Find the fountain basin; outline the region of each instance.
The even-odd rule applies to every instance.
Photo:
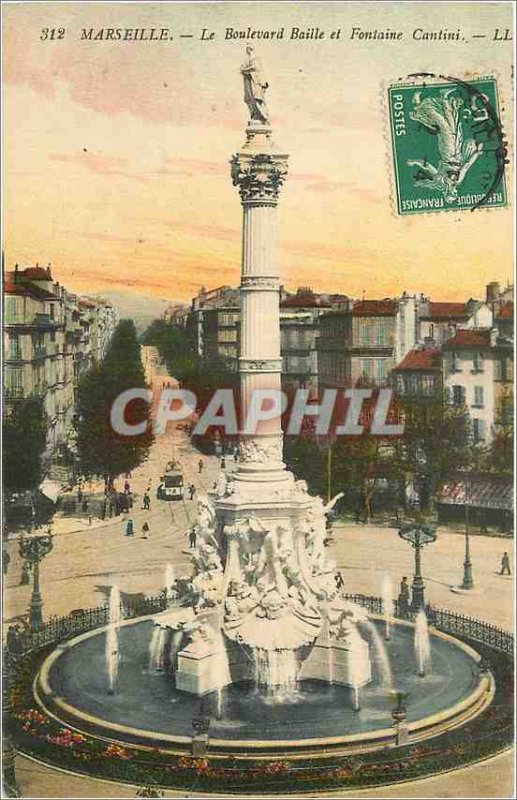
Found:
[[[249,681],[230,685],[222,691],[222,701],[215,692],[200,700],[196,696],[176,690],[171,673],[152,674],[148,669],[148,645],[154,622],[152,617],[122,623],[119,632],[120,663],[115,693],[109,696],[107,670],[104,658],[105,628],[86,633],[57,648],[44,661],[35,684],[36,697],[45,710],[58,719],[86,733],[123,742],[174,751],[190,749],[192,741],[192,720],[200,714],[211,717],[210,751],[214,753],[301,753],[322,748],[343,751],[360,751],[384,747],[395,742],[397,733],[392,724],[393,699],[380,684],[380,669],[374,660],[372,667],[372,682],[360,692],[360,712],[353,710],[349,688],[313,680],[302,681],[291,697],[275,697],[275,693],[262,694]],[[479,655],[471,647],[448,635],[432,631],[432,670],[426,678],[419,677],[413,651],[413,624],[399,621],[393,626],[388,648],[392,665],[394,687],[407,693],[407,740],[411,742],[430,737],[465,723],[487,706],[493,697],[494,683],[491,674],[478,670]]]

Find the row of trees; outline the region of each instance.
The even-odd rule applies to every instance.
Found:
[[[46,422],[42,398],[27,398],[16,403],[9,414],[3,418],[3,481],[5,490],[9,492],[31,490],[39,486],[43,477],[43,464],[42,459],[46,443]]]
[[[77,454],[79,470],[86,476],[103,475],[109,478],[131,471],[146,459],[153,440],[150,423],[150,406],[143,400],[132,400],[126,408],[125,419],[128,424],[135,425],[143,422],[147,423],[145,433],[134,436],[124,436],[113,430],[110,418],[112,406],[117,397],[127,389],[146,387],[145,371],[141,359],[140,347],[133,320],[121,320],[114,333],[105,359],[82,377],[78,387],[76,413]]]
[[[198,411],[204,407],[217,389],[222,388],[236,389],[238,385],[238,375],[231,367],[228,359],[220,358],[206,358],[198,354],[194,349],[186,331],[170,324],[158,318],[150,325],[142,336],[142,344],[156,346],[167,367],[169,374],[174,376],[181,384],[185,388],[194,392],[198,402]]]
[[[77,469],[87,476],[98,475],[114,476],[132,470],[146,458],[152,442],[150,425],[144,434],[130,437],[117,434],[111,426],[110,415],[113,402],[125,389],[145,387],[145,378],[135,326],[131,320],[122,320],[114,333],[106,356],[103,362],[95,366],[81,378],[78,385],[75,420]],[[42,398],[30,397],[16,403],[3,421],[4,485],[7,491],[35,490],[44,478],[43,456],[46,444],[47,422]],[[135,400],[130,403],[126,412],[126,421],[130,424],[149,422],[150,412],[149,405],[143,401]]]
[[[314,437],[285,438],[284,457],[297,476],[306,479],[312,493],[327,494],[329,479],[333,493],[344,491],[343,506],[354,510],[368,521],[372,515],[372,498],[379,497],[387,508],[404,507],[406,500],[406,488],[411,481],[417,493],[420,509],[433,513],[438,489],[446,476],[459,471],[487,471],[503,475],[512,475],[513,434],[511,430],[498,431],[488,449],[473,443],[470,418],[466,407],[451,406],[443,395],[438,395],[433,400],[425,402],[399,401],[398,413],[404,422],[403,436],[383,440],[366,432],[362,436],[338,438],[332,445],[320,445]],[[382,498],[382,486],[386,493]]]

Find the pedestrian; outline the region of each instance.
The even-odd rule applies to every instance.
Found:
[[[130,494],[131,490],[130,484],[128,480],[126,480],[124,484],[124,492],[126,495]]]
[[[148,522],[147,521],[143,523],[142,530],[142,538],[146,539],[149,538],[148,536],[150,529]]]
[[[344,587],[344,581],[342,575],[340,571],[337,571],[335,575],[336,587],[338,591],[342,590]]]
[[[196,546],[196,542],[197,536],[195,528],[191,528],[190,532],[189,533],[189,547],[191,548],[195,548]]]
[[[143,504],[142,508],[145,510],[150,510],[150,496],[147,491],[146,491],[143,496]]]
[[[83,494],[81,486],[79,486],[77,494],[77,499],[79,504],[81,504],[83,499]]]
[[[196,492],[196,488],[194,484],[190,484],[189,487],[189,499],[192,500],[193,500]]]
[[[407,615],[410,605],[410,591],[406,576],[404,576],[401,581],[400,586],[398,598],[398,604],[399,612],[402,616]]]
[[[20,585],[26,585],[30,583],[29,566],[28,564],[25,560],[22,564],[21,572]]]
[[[201,474],[203,470],[203,460],[201,459],[199,459],[198,464],[198,473]]]
[[[125,534],[127,536],[133,536],[134,534],[134,522],[132,518],[129,518],[126,523]]]
[[[7,650],[12,653],[17,653],[18,649],[18,634],[17,629],[14,625],[10,625],[8,629],[6,638]]]
[[[501,569],[498,575],[505,575],[503,574],[511,575],[510,562],[508,552],[505,551],[501,559]]]
[[[220,466],[221,464],[221,468],[223,471],[226,467],[226,460],[224,456],[222,456],[221,459]]]
[[[93,519],[91,514],[89,514],[88,519],[88,525],[91,526],[92,524],[92,519]]]

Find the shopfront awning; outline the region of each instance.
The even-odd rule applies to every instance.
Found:
[[[511,480],[494,477],[483,478],[457,479],[446,482],[438,493],[437,502],[444,505],[468,506],[479,508],[512,511],[513,507],[513,488]]]

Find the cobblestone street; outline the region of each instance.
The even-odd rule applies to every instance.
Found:
[[[194,519],[196,501],[167,502],[156,500],[156,487],[168,461],[173,457],[178,458],[185,477],[185,485],[194,484],[198,492],[210,490],[220,470],[216,456],[201,456],[190,444],[183,429],[169,427],[167,434],[157,438],[148,461],[134,472],[130,480],[135,497],[134,513],[135,537],[129,538],[124,535],[126,515],[78,529],[74,527],[85,522],[58,517],[54,526],[54,548],[41,564],[41,583],[44,618],[104,603],[110,586],[117,583],[123,595],[154,594],[163,588],[166,563],[172,563],[176,576],[187,575],[190,570],[186,532]],[[472,536],[471,544],[475,589],[468,594],[451,592],[451,586],[461,583],[464,548],[463,532],[438,531],[438,541],[423,550],[422,559],[427,599],[434,605],[483,619],[507,629],[513,627],[513,578],[498,576],[502,552],[507,549],[513,558],[513,540],[498,537]],[[413,575],[413,551],[393,529],[359,525],[334,525],[330,551],[344,578],[346,591],[380,595],[383,576],[389,574],[396,594],[401,577]],[[461,796],[506,797],[511,795],[510,755],[504,754],[486,763],[411,784],[353,793],[364,797],[455,797],[461,783]],[[60,773],[20,756],[17,760],[17,773],[23,796],[40,797],[134,797],[135,789]],[[31,586],[20,584],[21,565],[17,540],[11,539],[7,545],[11,559],[5,583],[4,620],[9,621],[27,613]],[[151,489],[151,507],[148,512],[141,509],[141,497],[149,485]],[[146,519],[150,527],[149,539],[142,539],[141,528]],[[200,458],[203,463],[202,473],[197,470]],[[190,796],[168,792],[166,796]],[[233,468],[232,457],[226,465]],[[155,382],[161,386],[162,376]]]

